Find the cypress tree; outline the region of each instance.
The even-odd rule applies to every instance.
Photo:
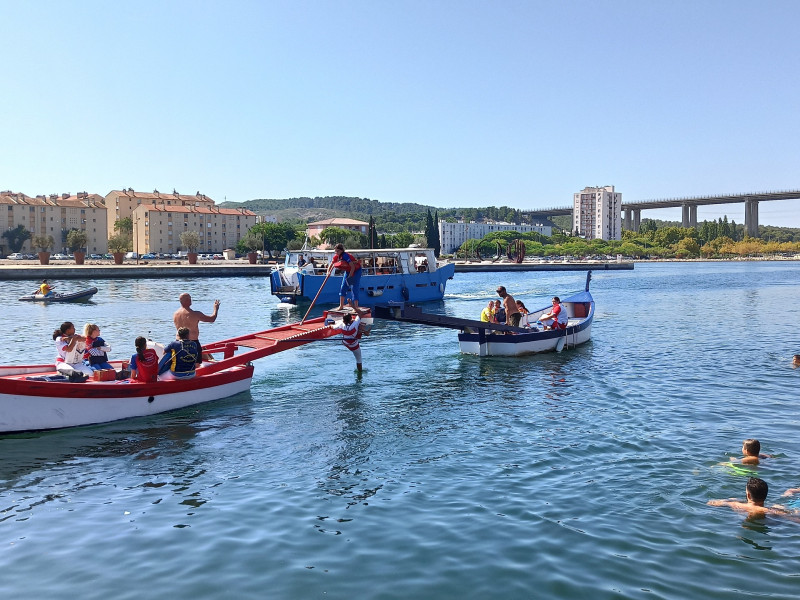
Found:
[[[434,217],[434,230],[435,242],[433,247],[435,256],[438,259],[440,255],[441,242],[440,237],[439,223],[438,210],[437,210]]]

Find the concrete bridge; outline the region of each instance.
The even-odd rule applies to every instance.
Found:
[[[621,208],[624,213],[623,225],[624,229],[638,231],[641,223],[641,210],[682,207],[682,227],[697,227],[697,206],[741,203],[745,203],[745,232],[752,237],[758,237],[758,202],[767,201],[800,199],[800,190],[784,191],[727,195],[704,196],[664,199],[645,200],[632,202],[623,202]],[[526,211],[527,214],[542,216],[572,215],[572,206],[530,211]]]

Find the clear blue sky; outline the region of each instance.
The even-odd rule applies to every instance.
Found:
[[[525,209],[570,205],[573,192],[592,185],[615,185],[625,201],[708,194],[800,189],[800,45],[797,40],[800,1],[711,0],[629,1],[317,1],[0,1],[2,30],[0,187],[32,195],[84,191],[103,194],[119,188],[206,193],[217,201],[339,195],[444,207],[502,205]],[[760,223],[800,227],[800,201],[760,203]],[[723,216],[743,223],[743,205],[698,208],[699,220]],[[643,217],[680,218],[677,211],[644,211]]]

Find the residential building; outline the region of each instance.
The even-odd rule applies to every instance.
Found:
[[[588,239],[620,240],[622,233],[622,219],[621,214],[622,194],[615,192],[614,186],[605,186],[601,187],[586,187],[580,192],[574,194],[573,201],[573,232]]]
[[[107,253],[107,211],[102,196],[83,192],[73,195],[67,193],[61,194],[41,195],[34,197],[10,191],[2,191],[0,195],[0,208],[6,215],[0,222],[0,228],[4,231],[22,225],[33,235],[51,235],[55,241],[53,252],[67,252],[66,240],[68,232],[73,229],[84,230],[87,235],[87,253]],[[31,252],[35,250],[28,239],[23,246],[23,252]],[[5,238],[0,238],[0,247],[7,251]]]
[[[257,221],[257,213],[244,209],[220,208],[212,205],[191,206],[193,205],[141,204],[133,209],[131,216],[133,224],[133,241],[134,251],[143,254],[150,252],[155,253],[176,253],[179,249],[183,249],[180,239],[180,234],[186,231],[196,231],[200,236],[201,243],[197,251],[203,253],[220,253],[226,249],[235,248],[237,243]]]
[[[472,222],[462,222],[452,223],[444,221],[439,221],[440,253],[450,254],[459,248],[468,240],[479,240],[490,233],[501,231],[516,231],[520,233],[529,233],[534,232],[549,237],[552,233],[552,226],[540,224],[533,225],[521,224],[514,224],[503,222],[484,222],[480,223]]]
[[[369,223],[357,220],[342,218],[333,218],[307,224],[306,237],[319,237],[322,231],[327,228],[333,227],[350,230],[366,235],[368,234]],[[325,244],[318,246],[323,249],[327,247]]]
[[[114,223],[121,219],[132,217],[133,210],[140,205],[185,206],[192,206],[197,208],[215,206],[215,201],[198,191],[196,195],[190,195],[180,194],[175,191],[171,194],[161,193],[156,190],[152,193],[136,192],[131,188],[123,190],[114,190],[105,195],[105,204],[108,209],[107,218],[109,232],[114,232]]]

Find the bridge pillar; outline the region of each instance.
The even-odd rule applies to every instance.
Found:
[[[697,205],[691,205],[689,208],[689,215],[690,227],[697,229]]]
[[[682,204],[682,228],[686,228],[690,227],[689,222],[690,224],[690,208],[691,208],[689,204]]]
[[[758,237],[758,201],[748,197],[745,201],[745,233],[751,237]]]
[[[641,213],[641,209],[634,209],[633,212],[633,230],[638,233],[640,229]]]
[[[626,230],[631,230],[632,226],[631,225],[631,216],[632,210],[630,209],[625,209],[623,229]]]

